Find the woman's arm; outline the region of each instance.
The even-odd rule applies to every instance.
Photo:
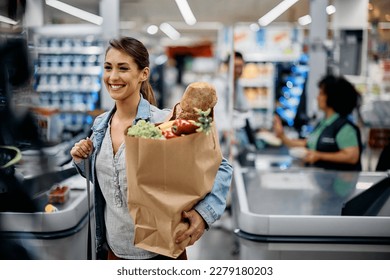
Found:
[[[306,147],[307,144],[307,140],[305,139],[291,139],[284,135],[284,134],[279,138],[282,140],[283,144],[287,146],[288,147]]]
[[[339,131],[336,136],[336,142],[340,150],[336,152],[322,152],[314,151],[310,150],[306,156],[304,160],[309,163],[314,163],[318,161],[326,161],[338,163],[355,164],[359,161],[360,157],[360,153],[358,135],[356,131],[350,124],[345,124]]]
[[[183,213],[183,218],[189,219],[190,227],[184,232],[179,232],[176,239],[176,243],[180,243],[189,237],[192,237],[189,245],[193,245],[203,234],[204,230],[221,217],[226,207],[226,200],[231,184],[233,168],[226,159],[223,158],[216,176],[212,190],[212,191],[191,210],[187,212]]]
[[[318,161],[326,161],[340,163],[352,164],[356,164],[358,162],[360,153],[358,147],[349,147],[341,150],[337,152],[322,152],[311,150],[309,150],[305,158],[304,159],[305,162],[312,164]]]
[[[226,207],[226,201],[227,197],[230,187],[232,178],[233,168],[227,160],[223,158],[216,176],[213,187],[210,193],[206,195],[206,197],[197,204],[194,208],[203,218],[209,226],[221,217]]]
[[[289,147],[306,147],[307,141],[308,140],[302,139],[291,139],[286,136],[284,132],[283,126],[281,120],[279,116],[275,115],[273,121],[273,130],[276,136],[280,138],[282,140],[283,144]]]

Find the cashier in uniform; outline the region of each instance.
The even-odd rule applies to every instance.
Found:
[[[352,84],[348,82],[345,78],[328,75],[321,79],[318,84],[319,88],[319,92],[317,99],[319,109],[325,113],[325,118],[321,120],[307,139],[290,139],[285,135],[281,121],[279,117],[275,115],[274,122],[274,132],[282,141],[287,147],[307,147],[303,160],[306,164],[327,169],[359,171],[362,169],[361,162],[362,145],[359,128],[350,120],[350,115],[357,106],[361,97]]]

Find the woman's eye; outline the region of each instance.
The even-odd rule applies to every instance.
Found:
[[[130,70],[126,67],[120,67],[120,68],[121,71],[125,71]]]
[[[111,70],[111,67],[109,66],[104,66],[104,69],[107,70]]]

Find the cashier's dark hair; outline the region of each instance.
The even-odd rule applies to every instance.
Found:
[[[137,65],[139,70],[141,70],[150,65],[149,59],[149,55],[148,51],[142,42],[134,38],[130,37],[121,37],[117,39],[113,39],[109,41],[109,46],[107,47],[106,54],[112,48],[123,52],[127,54],[132,57],[134,61]],[[156,105],[156,101],[154,92],[150,83],[148,79],[142,82],[141,89],[141,93],[145,99],[149,101],[152,105]]]
[[[244,61],[244,59],[242,53],[238,51],[234,51],[234,57],[240,59]],[[226,64],[228,64],[230,60],[231,55],[229,53],[225,61],[223,62]]]
[[[328,75],[319,80],[318,87],[322,89],[324,93],[327,97],[327,106],[332,108],[338,113],[342,116],[348,116],[359,105],[361,97],[359,93],[351,83],[341,76],[337,77],[338,76]]]

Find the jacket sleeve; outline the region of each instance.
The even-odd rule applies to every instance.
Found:
[[[232,179],[232,175],[233,169],[230,163],[224,158],[223,158],[218,170],[214,183],[212,190],[209,194],[194,207],[196,211],[200,214],[209,226],[221,217],[226,207],[227,196],[229,191]]]
[[[78,163],[76,163],[73,159],[72,164],[76,169],[79,174],[85,178],[85,160],[83,160]]]

